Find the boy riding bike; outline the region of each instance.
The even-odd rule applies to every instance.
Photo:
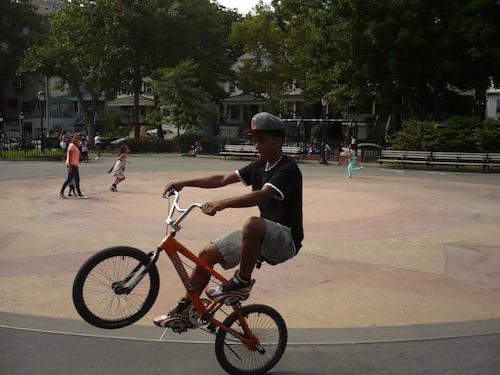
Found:
[[[204,213],[212,216],[225,209],[259,206],[261,217],[252,217],[247,220],[241,230],[224,235],[207,245],[199,254],[199,258],[212,268],[218,263],[226,270],[240,265],[233,278],[218,287],[206,289],[207,296],[217,303],[230,304],[247,299],[255,280],[250,279],[256,262],[261,258],[272,264],[281,263],[295,256],[300,248],[303,237],[302,212],[302,175],[294,159],[282,154],[282,147],[285,136],[284,123],[277,117],[263,111],[254,116],[251,123],[251,130],[246,131],[244,135],[252,135],[259,158],[241,169],[224,175],[216,175],[196,179],[170,182],[166,185],[164,195],[171,190],[179,191],[185,187],[216,188],[239,182],[252,187],[252,192],[240,196],[206,203],[201,207]],[[191,302],[187,296],[180,299],[177,306],[167,314],[155,318],[154,323],[160,327],[185,326],[190,324],[188,313]],[[193,286],[200,295],[206,287],[211,276],[197,267],[191,276]]]

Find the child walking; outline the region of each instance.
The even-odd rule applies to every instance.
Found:
[[[352,178],[352,172],[355,171],[362,170],[364,171],[365,169],[361,164],[360,167],[355,167],[357,161],[357,157],[356,152],[353,145],[349,143],[348,150],[348,165],[347,170],[348,174],[347,176],[348,178]]]
[[[111,185],[110,190],[116,192],[117,192],[117,185],[125,179],[124,171],[126,163],[131,163],[127,159],[127,154],[131,151],[127,145],[122,145],[119,150],[119,156],[112,170],[112,174],[115,178],[115,182]]]
[[[82,160],[83,162],[87,162],[89,161],[88,154],[89,148],[89,144],[85,136],[82,136],[80,144],[81,148],[82,156]]]

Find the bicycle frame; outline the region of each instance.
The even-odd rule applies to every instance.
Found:
[[[236,337],[244,343],[250,351],[256,350],[263,354],[264,350],[257,339],[250,330],[238,303],[232,306],[234,310],[238,312],[238,319],[243,329],[243,334],[239,333],[228,327],[214,317],[215,312],[222,306],[215,302],[211,302],[208,306],[204,305],[198,293],[193,286],[192,281],[181,260],[179,254],[193,262],[200,269],[213,277],[222,283],[228,281],[224,277],[208,265],[179,242],[175,238],[176,233],[180,228],[180,222],[196,207],[201,208],[200,204],[192,204],[189,208],[185,209],[180,208],[178,204],[179,194],[176,190],[167,195],[175,195],[174,202],[169,212],[167,224],[174,229],[159,243],[157,253],[154,253],[152,262],[156,262],[160,250],[164,250],[169,257],[185,288],[190,299],[198,314],[199,318],[210,323],[219,328]],[[183,214],[176,220],[172,219],[176,210]]]

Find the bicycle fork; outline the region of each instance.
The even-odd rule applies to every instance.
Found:
[[[214,319],[209,319],[210,323],[216,326],[239,339],[250,351],[256,351],[263,355],[266,351],[264,347],[260,343],[258,339],[253,334],[248,325],[245,317],[240,307],[235,307],[234,310],[238,315],[238,321],[243,331],[243,333],[238,332],[218,321]],[[228,346],[231,351],[236,355],[237,355],[230,346]]]
[[[130,294],[135,287],[144,277],[147,273],[150,268],[156,263],[159,257],[161,249],[158,248],[156,251],[151,251],[148,255],[151,259],[149,263],[139,275],[131,282],[129,286],[126,286],[135,276],[137,272],[141,269],[142,265],[140,263],[128,274],[126,278],[120,281],[112,283],[112,288],[116,294]]]

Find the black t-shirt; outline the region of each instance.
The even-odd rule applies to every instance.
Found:
[[[292,238],[296,247],[296,252],[300,249],[302,240],[304,236],[303,231],[302,196],[302,175],[294,159],[284,155],[272,168],[266,170],[267,162],[258,160],[251,163],[237,172],[243,183],[252,187],[253,191],[262,189],[265,184],[271,187],[277,192],[274,198],[267,204],[259,205],[261,217],[271,220],[291,228]]]

